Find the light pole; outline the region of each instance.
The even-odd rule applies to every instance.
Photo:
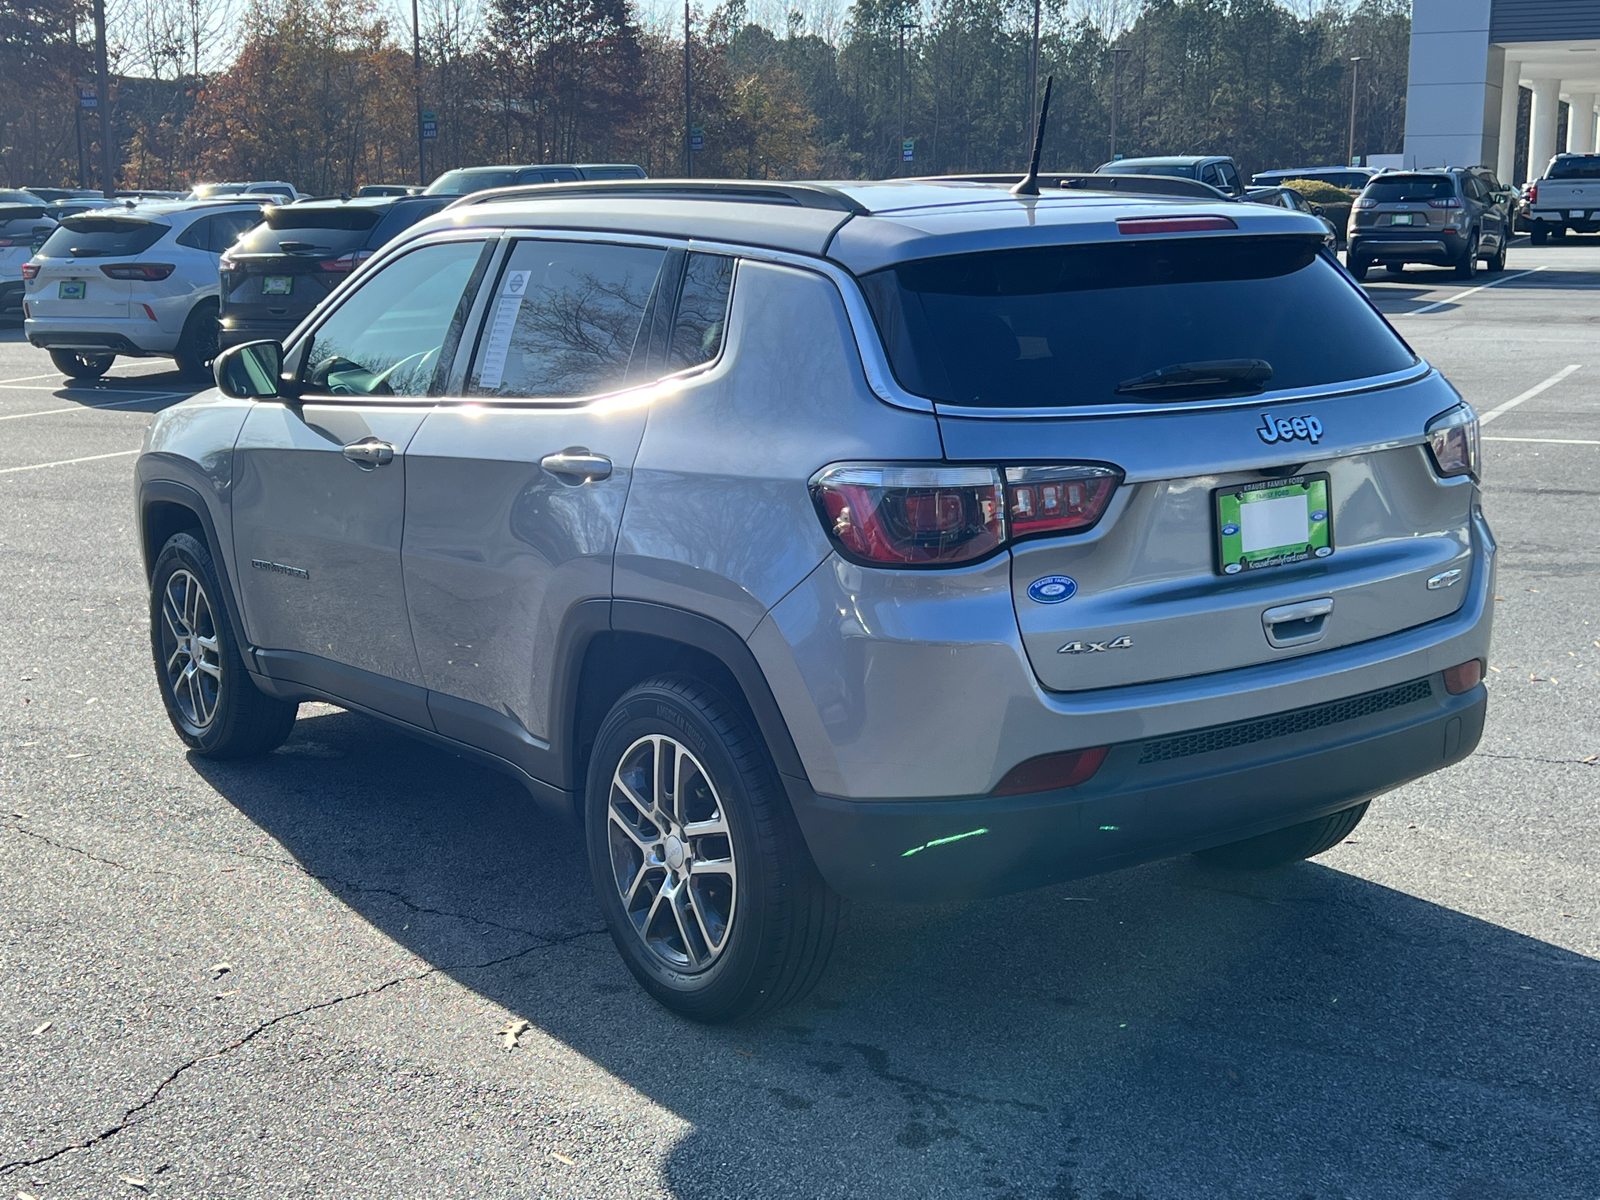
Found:
[[[684,76],[685,84],[685,148],[684,153],[685,177],[692,177],[693,168],[692,131],[692,110],[691,95],[692,91],[690,38],[691,26],[690,0],[685,0]]]
[[[1350,60],[1352,65],[1350,114],[1349,125],[1347,161],[1347,165],[1354,165],[1354,153],[1356,122],[1357,84],[1359,76],[1359,64],[1362,60],[1361,56],[1352,56]]]
[[[1117,156],[1117,140],[1120,86],[1120,67],[1124,57],[1132,51],[1125,48],[1113,48],[1113,67],[1110,124],[1110,158],[1114,161]]]
[[[898,27],[899,49],[898,83],[899,147],[895,173],[897,177],[904,173],[905,117],[905,34],[908,29],[920,29],[920,24],[916,23],[901,22]]]
[[[418,175],[419,185],[426,185],[427,181],[425,171],[425,147],[421,103],[420,52],[420,33],[418,9],[418,0],[412,0],[413,34],[413,66],[415,119],[419,160]]]
[[[116,188],[112,140],[110,80],[107,60],[105,7],[104,0],[94,0],[93,11],[95,30],[95,53],[98,91],[97,104],[101,137],[101,182],[103,195],[108,199],[114,198]]]

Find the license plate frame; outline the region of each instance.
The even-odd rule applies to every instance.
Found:
[[[1585,215],[1585,210],[1581,209],[1577,209],[1573,210],[1569,210],[1569,219],[1584,219]]]
[[[293,276],[281,275],[270,275],[262,277],[261,292],[262,296],[287,296],[292,294]]]
[[[1214,567],[1218,575],[1231,576],[1329,558],[1334,553],[1331,483],[1327,472],[1314,472],[1214,489],[1212,496]],[[1257,504],[1273,500],[1294,499],[1305,496],[1305,539],[1290,540],[1246,550],[1246,510]],[[1278,509],[1273,516],[1280,521],[1290,510]]]
[[[83,280],[59,280],[58,285],[57,300],[82,300],[86,299],[87,281]]]
[[[1402,213],[1400,214],[1391,214],[1389,222],[1391,226],[1411,226],[1415,224],[1415,220],[1416,214],[1408,213]]]

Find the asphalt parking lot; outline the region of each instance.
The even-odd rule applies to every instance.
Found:
[[[1600,1198],[1600,606],[1600,238],[1513,249],[1509,271],[1465,285],[1423,269],[1368,286],[1404,334],[1486,416],[1486,509],[1502,545],[1488,731],[1470,760],[1382,798],[1350,840],[1317,860],[1262,877],[1211,872],[1182,859],[1001,900],[929,910],[854,909],[833,966],[812,998],[759,1024],[709,1030],[673,1019],[638,991],[599,925],[576,832],[546,822],[510,781],[329,705],[306,705],[287,745],[261,762],[218,765],[188,758],[166,723],[148,660],[144,586],[131,509],[131,465],[149,414],[189,393],[165,362],[121,360],[105,381],[70,389],[13,325],[0,328],[0,646],[0,1194],[36,1197],[959,1197],[1176,1200],[1197,1198],[1539,1200]],[[500,1031],[523,1020],[529,1025],[509,1050]]]

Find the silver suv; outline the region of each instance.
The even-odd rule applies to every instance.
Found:
[[[345,705],[512,773],[547,810],[583,821],[598,902],[627,966],[664,1005],[703,1021],[750,1015],[803,995],[825,966],[844,896],[908,902],[985,897],[1191,851],[1232,869],[1263,868],[1323,852],[1349,834],[1374,796],[1467,756],[1482,733],[1495,547],[1479,506],[1477,418],[1452,387],[1408,348],[1324,250],[1322,225],[1308,215],[1256,205],[1059,191],[1028,199],[979,183],[739,184],[643,182],[509,190],[466,198],[387,245],[314,311],[285,344],[249,343],[218,356],[217,387],[157,416],[138,464],[137,493],[159,686],[179,736],[200,755],[237,758],[279,745],[309,698]]]

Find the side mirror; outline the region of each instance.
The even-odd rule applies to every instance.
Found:
[[[236,345],[218,354],[214,361],[214,374],[217,387],[226,395],[235,398],[273,398],[282,395],[280,378],[284,349],[278,342],[263,340]]]

